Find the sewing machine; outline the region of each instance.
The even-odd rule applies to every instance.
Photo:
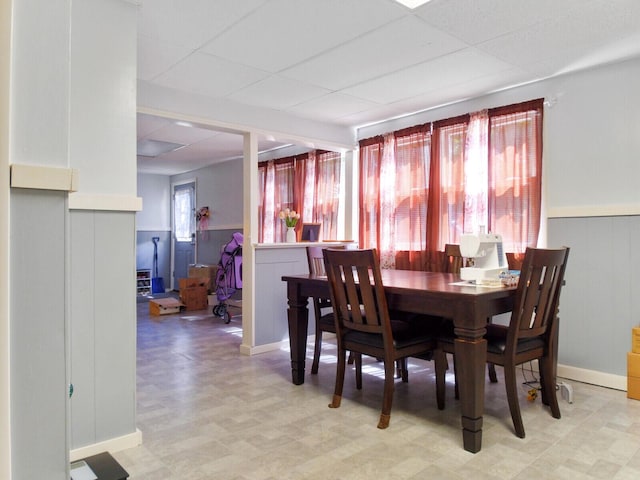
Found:
[[[462,280],[474,282],[478,284],[493,284],[500,281],[500,274],[508,270],[508,263],[503,247],[502,238],[499,234],[485,233],[479,234],[463,234],[460,239],[460,247],[461,255],[466,258],[471,266],[461,268],[460,273]]]

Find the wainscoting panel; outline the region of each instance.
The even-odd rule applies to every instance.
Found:
[[[610,216],[598,217],[554,218],[548,220],[548,243],[551,248],[564,245],[571,247],[566,276],[566,284],[562,294],[559,315],[560,319],[559,364],[609,374],[626,376],[626,355],[631,347],[631,327],[640,325],[640,251],[640,216]]]

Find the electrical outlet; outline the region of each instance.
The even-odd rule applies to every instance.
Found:
[[[562,382],[558,384],[559,391],[560,389],[561,396],[564,400],[571,404],[573,403],[573,389],[571,385],[567,383],[563,382]]]

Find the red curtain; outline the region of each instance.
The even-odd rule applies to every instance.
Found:
[[[424,125],[396,132],[391,140],[389,134],[360,141],[360,230],[359,241],[362,248],[379,248],[383,260],[385,250],[393,255],[394,261],[386,262],[385,267],[434,270],[441,268],[443,246],[448,243],[458,243],[461,233],[478,231],[480,227],[501,234],[511,262],[517,262],[527,246],[536,246],[540,227],[542,148],[542,115],[543,103],[541,99],[435,122],[432,129]],[[394,191],[394,209],[391,214],[386,210],[389,187]],[[388,175],[394,176],[391,188]],[[389,160],[394,164],[391,168],[386,164]]]
[[[339,152],[315,151],[308,153],[259,163],[258,167],[260,192],[258,209],[259,219],[258,241],[269,243],[283,241],[286,231],[284,224],[279,218],[279,213],[286,208],[300,213],[301,219],[295,227],[299,237],[303,222],[322,222],[321,238],[335,239],[337,235],[340,192],[339,188],[342,157]]]
[[[341,176],[341,156],[340,152],[321,151],[315,152],[315,180],[313,183],[313,214],[312,221],[321,223],[321,228],[320,239],[337,239],[338,231],[338,218],[340,194]],[[309,188],[309,182],[306,187]]]
[[[494,109],[489,112],[490,122],[489,153],[489,225],[493,231],[502,233],[506,251],[514,253],[515,261],[522,259],[527,246],[537,246],[540,227],[541,213],[542,145],[543,99]]]
[[[380,242],[379,220],[380,204],[380,171],[384,146],[384,139],[381,135],[360,141],[359,160],[359,247],[364,248],[379,248]]]
[[[465,193],[465,159],[467,127],[469,122],[469,116],[462,116],[434,123],[432,138],[432,150],[429,175],[429,190],[427,212],[427,270],[438,270],[442,262],[441,256],[437,253],[443,250],[446,243],[457,243],[460,234],[464,233]]]
[[[395,267],[399,269],[409,269],[422,270],[426,268],[427,262],[426,254],[428,170],[430,162],[431,136],[431,123],[395,132],[395,175],[394,200],[395,208],[394,249]]]

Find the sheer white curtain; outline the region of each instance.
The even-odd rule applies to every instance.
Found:
[[[396,262],[396,240],[395,229],[396,197],[395,193],[396,181],[395,142],[395,137],[393,133],[384,134],[384,146],[381,164],[380,175],[380,264],[381,268],[395,268]]]
[[[464,164],[464,232],[477,233],[487,229],[488,223],[487,201],[488,197],[488,131],[489,119],[487,110],[471,113],[466,138]]]

